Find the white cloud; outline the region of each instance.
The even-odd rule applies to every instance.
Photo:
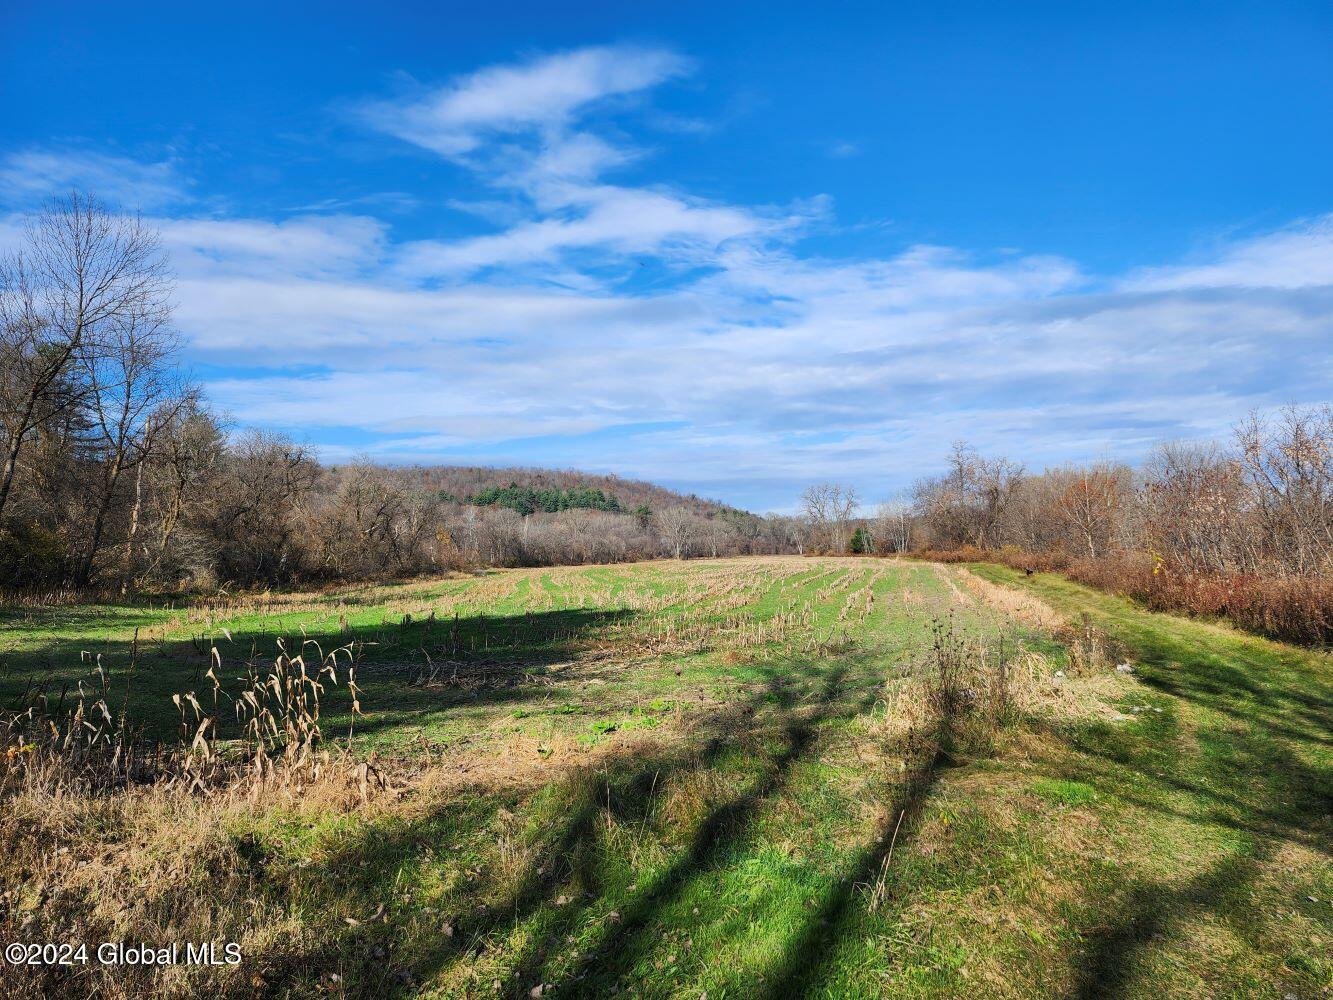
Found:
[[[513,439],[571,435],[569,443],[526,454],[526,461],[608,467],[745,493],[745,482],[795,482],[829,474],[857,477],[871,490],[919,474],[958,436],[1038,462],[1104,454],[1131,456],[1161,437],[1222,432],[1248,406],[1326,395],[1333,368],[1320,348],[1333,330],[1333,292],[1131,290],[1115,279],[1098,287],[1071,262],[1041,257],[986,264],[940,248],[914,248],[885,261],[798,261],[757,244],[735,257],[719,254],[714,274],[650,296],[625,291],[571,292],[539,287],[468,285],[432,291],[393,283],[384,272],[364,279],[201,276],[182,283],[182,323],[207,358],[261,358],[269,365],[320,363],[332,369],[324,375],[222,380],[209,388],[219,401],[250,419],[301,428],[354,426],[387,436],[367,450],[393,459],[474,458]],[[576,436],[664,421],[682,428],[591,445]],[[1219,252],[1218,260],[1242,259],[1252,249],[1238,245]],[[782,296],[775,306],[756,305],[756,295]]]
[[[1327,399],[1333,379],[1333,216],[1227,243],[1194,262],[1097,276],[1066,258],[919,245],[855,260],[808,254],[798,240],[832,219],[826,197],[779,208],[709,201],[635,177],[652,161],[618,132],[589,125],[599,102],[641,92],[686,71],[685,61],[666,51],[600,47],[474,73],[423,97],[371,106],[365,113],[375,126],[462,164],[496,195],[442,203],[482,218],[492,231],[401,240],[382,221],[362,214],[307,214],[281,220],[164,217],[162,230],[179,272],[177,317],[196,361],[262,370],[260,377],[218,377],[206,388],[241,420],[304,430],[356,428],[373,436],[357,448],[388,458],[517,461],[605,469],[666,480],[766,506],[815,478],[847,477],[872,496],[925,472],[957,437],[1037,463],[1106,454],[1130,458],[1161,437],[1218,434],[1248,406]]]
[[[260,220],[164,219],[158,222],[164,246],[171,255],[173,266],[184,277],[233,275],[317,277],[353,276],[376,266],[385,248],[386,225],[367,216],[297,216],[278,223]]]
[[[497,265],[517,266],[539,262],[553,263],[565,251],[596,248],[618,255],[646,254],[695,256],[714,253],[727,241],[773,232],[789,222],[768,219],[739,208],[693,203],[669,193],[598,185],[569,192],[569,202],[583,210],[572,217],[550,217],[519,223],[500,233],[451,242],[421,241],[404,247],[397,266],[404,275],[419,278],[454,275]]]
[[[552,129],[565,125],[573,115],[604,99],[641,91],[688,71],[688,61],[667,50],[620,46],[587,48],[546,56],[520,65],[489,67],[409,102],[376,102],[362,108],[363,117],[385,132],[449,157],[474,151],[488,135],[532,129]]]
[[[1289,289],[1333,285],[1333,213],[1282,230],[1226,246],[1210,261],[1193,264],[1142,269],[1130,274],[1124,287],[1140,290],[1175,290],[1193,288],[1282,288]]]
[[[130,210],[141,209],[150,210],[179,203],[187,198],[188,183],[181,175],[174,159],[145,163],[129,158],[87,150],[32,148],[9,153],[0,160],[0,197],[15,207],[24,207],[74,188],[87,192]]]

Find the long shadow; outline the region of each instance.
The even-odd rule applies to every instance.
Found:
[[[390,909],[381,921],[345,931],[316,950],[295,954],[281,972],[287,986],[301,982],[312,967],[339,971],[350,995],[411,996],[416,979],[429,981],[451,962],[485,953],[505,936],[505,932],[543,907],[550,907],[573,878],[582,893],[597,891],[587,857],[595,841],[597,820],[607,803],[596,793],[595,774],[574,774],[555,788],[566,808],[539,833],[533,857],[497,899],[482,881],[463,907],[442,915],[433,930],[423,937],[414,907]],[[387,886],[471,829],[486,828],[500,809],[519,806],[518,798],[481,784],[462,790],[424,817],[398,829],[374,829],[333,850],[318,870],[303,872],[304,877],[327,886],[328,894],[346,902],[356,913],[369,914],[383,904]],[[619,802],[641,798],[656,775],[668,776],[692,765],[689,753],[679,752],[608,764],[603,776],[610,799]],[[382,959],[388,954],[402,957],[398,967]],[[410,968],[411,979],[400,974]]]
[[[335,621],[322,630],[279,629],[277,622],[262,631],[212,635],[205,643],[188,640],[139,644],[136,664],[131,670],[132,644],[129,640],[62,641],[0,657],[0,706],[10,706],[41,691],[51,698],[89,678],[90,664],[71,651],[66,664],[49,662],[49,650],[83,648],[99,655],[112,683],[108,699],[117,706],[127,703],[131,722],[150,737],[168,743],[178,735],[179,715],[170,698],[175,693],[211,691],[211,682],[204,677],[210,665],[209,645],[215,643],[222,658],[222,689],[239,695],[247,659],[266,665],[278,651],[279,637],[293,656],[309,640],[326,654],[341,646],[355,644],[363,710],[371,714],[354,727],[366,736],[393,730],[396,710],[437,711],[458,704],[507,703],[540,686],[551,666],[573,660],[602,631],[633,619],[633,611],[556,610],[548,611],[408,621],[342,628]],[[343,729],[350,720],[350,699],[344,686],[327,686],[323,710],[331,733]],[[226,738],[231,720],[223,710],[218,729]]]
[[[806,995],[818,982],[835,943],[846,931],[859,891],[875,882],[891,861],[890,852],[908,844],[919,828],[924,806],[950,762],[946,754],[938,750],[914,771],[877,829],[872,843],[860,853],[845,875],[833,885],[800,930],[783,945],[782,956],[762,978],[762,996],[774,1000],[785,1000]]]
[[[783,750],[766,760],[761,777],[747,790],[713,809],[696,827],[688,845],[663,874],[620,913],[618,922],[604,924],[602,938],[565,978],[570,996],[605,996],[620,975],[658,941],[653,932],[656,919],[680,897],[692,881],[717,870],[733,853],[761,808],[785,787],[792,766],[805,755],[815,740],[819,726],[835,716],[847,671],[844,665],[836,663],[822,676],[823,690],[804,712],[795,712],[795,692],[786,685],[772,686],[768,695],[779,702]],[[537,949],[520,965],[530,979],[536,976],[549,958],[545,949]]]
[[[1174,815],[1192,822],[1208,822],[1251,835],[1287,839],[1329,854],[1330,842],[1324,829],[1333,810],[1333,773],[1309,767],[1283,744],[1245,739],[1237,733],[1204,731],[1200,738],[1210,742],[1228,741],[1228,745],[1184,768],[1168,734],[1161,737],[1161,744],[1144,746],[1134,736],[1101,723],[1074,734],[1032,720],[1033,728],[1058,738],[1082,765],[1065,769],[1057,776],[1074,778],[1105,790],[1128,803]],[[1125,781],[1130,774],[1159,789],[1182,793],[1201,804],[1196,811],[1179,810],[1139,791]]]
[[[598,899],[598,826],[607,811],[618,823],[645,826],[676,775],[712,768],[723,755],[744,747],[759,755],[776,728],[784,748],[765,760],[761,777],[748,791],[717,808],[698,825],[683,858],[623,912],[622,923],[603,941],[603,950],[625,955],[624,943],[648,927],[659,909],[695,874],[713,864],[736,838],[762,802],[778,789],[788,768],[805,750],[839,692],[845,667],[825,671],[823,692],[803,711],[798,711],[801,691],[787,682],[782,669],[772,667],[768,682],[743,703],[730,705],[697,723],[693,738],[679,750],[608,761],[600,772],[575,774],[556,792],[565,810],[541,829],[532,861],[498,898],[481,908],[449,915],[449,934],[420,935],[410,908],[387,914],[380,922],[346,932],[364,939],[356,948],[332,940],[316,952],[302,953],[283,966],[282,979],[296,982],[312,967],[328,968],[338,961],[349,990],[410,995],[415,980],[396,975],[387,962],[372,960],[348,966],[348,956],[371,954],[378,941],[381,953],[415,952],[410,962],[413,977],[429,980],[451,961],[483,952],[503,938],[509,929],[544,908],[546,932],[518,959],[518,985],[538,976],[550,956],[549,937],[588,913],[575,901],[555,907],[556,894],[568,891],[575,899]],[[458,796],[418,820],[395,829],[370,831],[331,853],[318,870],[303,870],[302,879],[327,880],[331,890],[360,911],[371,912],[383,899],[384,887],[463,828],[485,825],[477,811],[496,810],[504,796],[480,787],[475,794]],[[589,976],[592,959],[579,974]]]
[[[1253,882],[1268,852],[1262,848],[1256,855],[1226,858],[1179,889],[1163,883],[1143,883],[1133,888],[1107,924],[1091,937],[1073,994],[1081,1000],[1116,997],[1124,994],[1134,979],[1136,954],[1151,942],[1169,933],[1174,925],[1200,911],[1216,911],[1226,900],[1241,898]]]
[[[907,776],[891,806],[884,814],[872,840],[859,854],[840,880],[836,881],[801,929],[784,943],[781,956],[762,978],[762,996],[771,1000],[784,1000],[805,995],[817,985],[838,939],[849,931],[848,923],[854,918],[857,893],[883,879],[886,900],[896,893],[891,867],[892,855],[899,845],[906,847],[919,830],[926,802],[948,769],[956,764],[953,754],[958,742],[959,716],[955,714],[959,706],[946,701],[944,713],[936,719],[927,747]]]
[[[1074,995],[1085,998],[1122,996],[1134,984],[1138,954],[1191,917],[1244,904],[1258,874],[1282,842],[1298,843],[1329,856],[1331,852],[1330,819],[1333,814],[1333,771],[1304,760],[1299,748],[1318,761],[1333,729],[1333,705],[1326,671],[1315,655],[1240,635],[1220,640],[1203,628],[1191,629],[1188,638],[1177,638],[1153,627],[1151,621],[1124,620],[1074,593],[1073,602],[1111,625],[1112,634],[1132,651],[1140,663],[1139,678],[1147,687],[1178,700],[1175,705],[1189,713],[1189,733],[1176,728],[1175,713],[1141,717],[1132,730],[1102,724],[1060,734],[1080,764],[1060,771],[1100,787],[1130,804],[1243,834],[1247,848],[1224,858],[1180,888],[1164,881],[1134,884],[1088,943]],[[1232,918],[1239,934],[1253,934],[1264,915],[1250,912]],[[1193,752],[1180,752],[1188,734]],[[1184,796],[1179,805],[1171,801],[1172,794]]]

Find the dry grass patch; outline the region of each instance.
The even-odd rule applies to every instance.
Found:
[[[959,577],[970,592],[986,605],[1027,627],[1041,632],[1054,633],[1067,624],[1067,619],[1032,594],[992,583],[977,576],[964,567],[951,567],[951,571]],[[941,571],[950,572],[942,567]]]

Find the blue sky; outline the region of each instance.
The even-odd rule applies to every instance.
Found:
[[[43,196],[78,184],[159,223],[177,271],[177,316],[195,376],[240,425],[275,425],[317,445],[326,457],[558,465],[648,478],[757,509],[786,508],[809,481],[842,478],[873,502],[935,468],[956,438],[1042,466],[1080,457],[1138,457],[1157,440],[1222,435],[1247,409],[1333,399],[1333,9],[1321,4],[585,4],[247,5],[11,3],[0,12],[0,240],[13,240],[17,219]]]

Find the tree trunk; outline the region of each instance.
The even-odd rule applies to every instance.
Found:
[[[94,517],[89,538],[88,550],[78,570],[75,581],[78,586],[88,586],[93,580],[93,566],[105,527],[106,519],[122,469],[121,461],[118,457],[107,474],[104,490]]]
[[[125,546],[125,564],[121,590],[122,596],[128,593],[133,561],[133,548],[139,527],[142,508],[143,490],[143,472],[144,464],[141,460],[136,466],[135,483],[134,489],[135,493],[134,502],[131,509],[130,520]]]

